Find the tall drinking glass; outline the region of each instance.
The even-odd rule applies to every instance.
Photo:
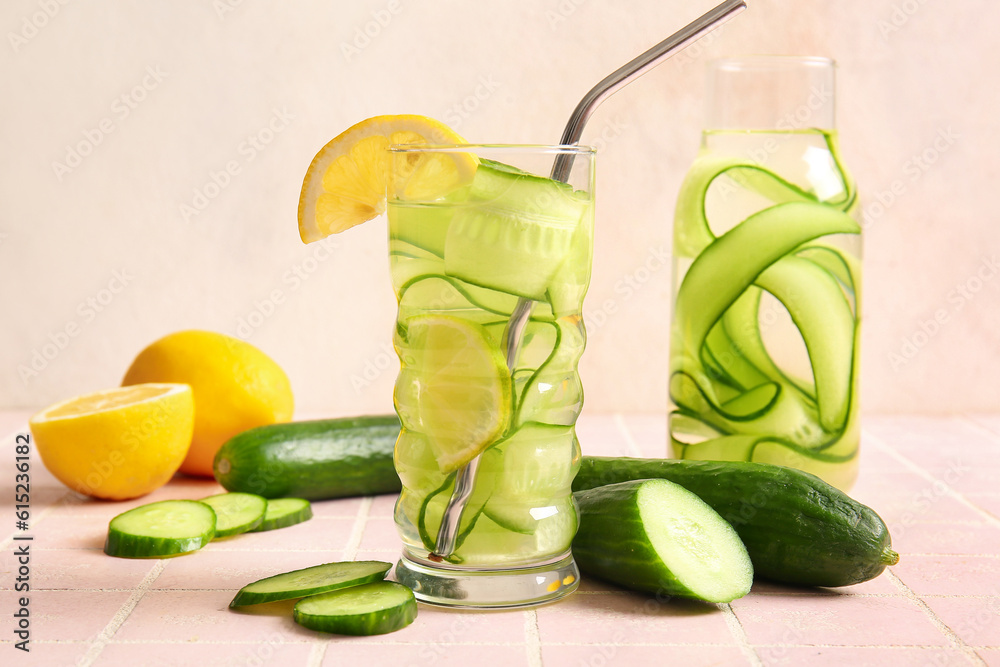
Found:
[[[710,66],[708,115],[700,154],[687,175],[679,193],[674,226],[674,299],[670,357],[670,435],[674,457],[694,459],[762,461],[808,470],[846,491],[856,478],[859,439],[858,354],[860,315],[861,239],[855,187],[840,158],[834,126],[834,62],[826,58],[757,56],[714,61]]]
[[[579,466],[580,450],[574,426],[584,401],[577,365],[586,344],[581,306],[590,280],[593,239],[594,152],[587,146],[448,145],[444,146],[398,145],[390,148],[388,214],[391,277],[399,305],[393,344],[402,363],[393,398],[403,427],[395,448],[395,465],[403,486],[394,514],[404,551],[395,571],[398,580],[414,589],[419,600],[440,605],[493,608],[529,605],[557,599],[577,588],[579,575],[569,549],[578,521],[570,486]],[[555,160],[573,163],[565,183],[548,178]],[[516,314],[531,309],[525,320]]]

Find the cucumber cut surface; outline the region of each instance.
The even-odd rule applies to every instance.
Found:
[[[262,532],[292,526],[310,519],[313,515],[311,505],[308,500],[300,498],[281,498],[266,500],[266,509],[261,523],[252,532]]]
[[[389,633],[403,628],[413,622],[417,614],[417,605],[412,590],[398,583],[382,581],[304,598],[294,606],[293,619],[302,626],[319,631],[345,635],[372,635]]]
[[[214,540],[250,531],[260,526],[264,519],[268,502],[263,497],[253,494],[235,492],[220,494],[208,497],[200,501],[212,507],[216,515],[216,526]]]
[[[660,479],[646,479],[609,485],[574,494],[580,509],[580,527],[573,543],[573,555],[582,571],[634,590],[692,598],[710,602],[729,602],[749,592],[753,578],[753,568],[745,547],[733,527],[699,497],[677,484]]]
[[[165,500],[144,505],[122,513],[111,520],[104,549],[105,553],[111,556],[130,558],[157,558],[195,551],[211,541],[215,534],[216,516],[212,508],[201,502],[189,500]]]
[[[241,589],[230,603],[230,608],[304,597],[383,580],[392,564],[379,561],[350,561],[323,564],[268,577],[249,584]]]

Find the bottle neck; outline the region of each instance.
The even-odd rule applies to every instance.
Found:
[[[825,58],[781,56],[752,56],[714,61],[709,65],[706,130],[721,130],[793,131],[813,128],[831,130],[835,128],[835,66],[833,61]]]

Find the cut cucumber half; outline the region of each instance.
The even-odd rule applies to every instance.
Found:
[[[253,532],[262,532],[291,526],[305,521],[313,517],[310,501],[300,498],[281,498],[267,500],[266,510],[260,525],[253,529]]]
[[[677,484],[661,479],[645,479],[601,486],[574,494],[580,509],[580,526],[573,543],[573,555],[581,571],[634,590],[663,595],[674,595],[718,603],[729,602],[749,592],[753,578],[753,568],[746,549],[733,527],[699,497]]]
[[[313,596],[301,600],[294,606],[293,619],[300,625],[318,631],[346,635],[369,635],[384,634],[401,629],[413,622],[417,614],[417,605],[412,590],[398,583],[382,581]]]
[[[263,522],[268,502],[265,498],[254,494],[237,492],[214,495],[200,501],[212,507],[216,515],[215,539],[226,537],[254,530]]]
[[[216,515],[209,505],[193,500],[167,500],[147,504],[122,513],[112,519],[109,526],[104,552],[111,556],[127,558],[157,558],[195,551],[211,541],[215,533]]]
[[[230,608],[304,597],[383,580],[392,564],[379,561],[350,561],[323,564],[268,577],[244,586],[237,594],[230,604]]]

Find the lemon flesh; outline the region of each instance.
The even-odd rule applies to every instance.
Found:
[[[182,384],[141,384],[98,392],[74,398],[47,408],[30,419],[29,423],[37,449],[46,468],[59,480],[79,493],[108,500],[122,500],[142,496],[165,484],[178,469],[191,444],[194,422],[194,402],[191,388]]]

